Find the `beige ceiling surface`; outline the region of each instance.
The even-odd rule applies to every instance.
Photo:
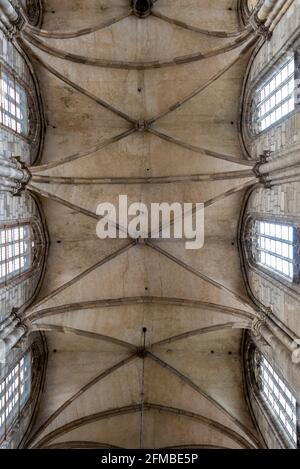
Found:
[[[246,189],[253,176],[239,173],[250,169],[243,161],[238,137],[239,101],[243,78],[249,54],[237,59],[249,41],[245,40],[230,51],[202,60],[175,66],[142,70],[115,69],[71,62],[31,46],[40,61],[36,65],[48,121],[45,149],[41,167],[30,185],[42,196],[51,242],[45,282],[39,299],[28,315],[35,329],[46,331],[49,353],[47,376],[39,414],[30,439],[30,446],[79,446],[157,447],[204,446],[241,448],[259,445],[244,395],[241,353],[242,330],[251,326],[253,311],[243,283],[236,240],[239,215]],[[162,61],[181,56],[218,49],[232,43],[233,38],[215,38],[183,29],[153,16],[142,20],[132,15],[101,31],[71,39],[40,39],[50,47],[89,58],[119,61]],[[198,251],[186,251],[184,241],[153,241],[151,245],[137,245],[130,240],[101,240],[97,238],[95,213],[98,202],[117,202],[119,194],[127,194],[131,202],[206,202],[204,248]],[[47,0],[44,30],[75,31],[123,15],[130,9],[128,0]],[[236,0],[195,1],[157,0],[154,11],[204,29],[239,30]],[[134,131],[134,121],[155,118],[208,82],[209,86],[179,107],[153,123],[152,131]],[[93,95],[93,99],[58,79],[49,70],[49,66]],[[189,145],[227,155],[227,159],[212,156]],[[214,179],[216,173],[238,172],[229,179]],[[131,134],[116,142],[112,138],[133,128]],[[190,180],[194,175],[209,175],[209,181]],[[168,182],[169,176],[188,176],[182,181]],[[104,107],[95,96],[115,107],[113,112]],[[98,178],[111,178],[104,185]],[[143,328],[147,329],[144,348]],[[106,146],[92,150],[104,141]],[[233,63],[223,75],[219,73]],[[141,178],[136,183],[129,178]],[[166,178],[159,182],[152,178]]]

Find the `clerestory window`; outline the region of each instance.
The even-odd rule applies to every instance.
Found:
[[[15,78],[2,67],[0,69],[0,81],[1,103],[1,116],[0,114],[1,124],[19,134],[24,136],[28,136],[28,121],[27,100],[26,91],[18,82]]]
[[[254,244],[253,255],[256,263],[275,273],[280,275],[292,282],[297,281],[299,275],[298,250],[298,233],[294,226],[280,223],[274,223],[269,221],[257,220],[254,224]]]
[[[254,110],[255,118],[255,129],[258,133],[267,129],[287,115],[295,109],[295,79],[294,75],[295,69],[295,61],[293,57],[284,63],[276,73],[269,76],[262,86],[258,89],[255,101],[256,109]]]
[[[274,369],[270,363],[260,352],[256,351],[257,356],[256,360],[259,364],[258,371],[258,382],[260,391],[263,399],[270,410],[276,424],[278,424],[281,430],[292,444],[293,446],[297,447],[297,402],[295,397],[282,377]]]
[[[7,284],[8,281],[30,270],[32,265],[34,242],[32,234],[32,229],[30,224],[19,224],[15,225],[8,225],[0,226],[0,284]]]
[[[27,352],[20,360],[17,364],[15,364],[4,379],[0,383],[0,437],[4,437],[10,430],[19,417],[21,412],[29,399],[31,387],[31,352]]]

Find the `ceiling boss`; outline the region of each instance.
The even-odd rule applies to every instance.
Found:
[[[153,6],[153,0],[132,0],[131,3],[133,10],[133,12],[137,17],[144,18],[148,17],[151,13],[151,10]]]

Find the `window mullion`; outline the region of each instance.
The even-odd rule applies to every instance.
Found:
[[[293,97],[293,93],[290,93],[289,95],[273,107],[268,111],[260,116],[260,119],[264,119],[269,116],[275,111],[276,112],[282,105],[286,103]]]
[[[266,358],[262,355],[260,355],[259,366],[259,381],[263,384],[260,388],[262,396],[279,425],[285,430],[287,438],[296,446],[297,424],[298,420],[297,415],[297,407],[296,402],[283,379],[279,375],[272,367]],[[288,412],[288,408],[291,415],[291,417]]]
[[[283,413],[285,417],[293,428],[294,424],[293,420],[288,414],[286,410],[279,399],[277,399],[269,383],[265,381],[264,383],[268,388],[274,400],[276,399],[276,403]],[[267,372],[273,383],[277,383],[275,382],[273,377],[270,373],[269,370],[266,370],[266,368],[264,368]],[[285,400],[288,401],[288,405],[293,409],[293,405],[285,395],[284,396]],[[283,392],[279,390],[279,386],[275,386],[278,392],[279,393],[283,394]],[[266,399],[271,403],[268,397],[266,395]]]
[[[0,384],[4,386],[4,433],[2,438],[6,439],[8,434],[11,429],[20,419],[22,411],[30,396],[30,392],[26,395],[25,390],[26,382],[31,379],[31,371],[30,360],[28,360],[29,365],[26,366],[28,355],[32,352],[28,351],[20,359],[11,369]],[[21,390],[22,384],[24,387],[24,400],[21,399]],[[18,378],[18,385],[16,386],[17,376]],[[23,363],[23,368],[21,367],[21,363]],[[10,396],[7,395],[10,391]]]
[[[292,259],[285,257],[279,254],[272,251],[270,251],[264,248],[258,247],[260,248],[258,248],[260,252],[265,252],[266,254],[270,254],[270,255],[275,257],[281,259],[290,263],[293,263]]]
[[[259,234],[262,238],[269,239],[273,241],[279,241],[286,244],[293,245],[295,244],[292,241],[286,240],[282,238],[274,237],[273,236],[259,233]]]

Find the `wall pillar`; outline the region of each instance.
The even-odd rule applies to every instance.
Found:
[[[292,2],[289,0],[265,0],[258,12],[257,15],[258,19],[262,22],[265,23],[266,26],[271,24],[272,22],[276,17],[278,15],[283,11],[285,12],[289,5],[290,6]]]
[[[14,8],[9,0],[0,0],[0,9],[1,9],[3,13],[9,21],[9,22],[13,24],[17,24],[19,20],[19,15],[16,9]]]
[[[26,325],[22,323],[20,319],[14,310],[11,315],[2,323],[0,330],[0,363],[6,363],[6,358],[9,353],[26,334],[28,329]]]
[[[4,29],[8,35],[12,37],[18,33],[22,26],[25,22],[25,17],[21,7],[15,1],[9,0],[0,0],[0,22],[4,27]]]
[[[282,169],[290,168],[295,166],[300,165],[300,152],[298,151],[294,152],[288,153],[280,158],[272,159],[260,165],[259,170],[260,174],[269,174]]]
[[[255,29],[261,34],[265,36],[266,38],[270,38],[275,27],[278,23],[289,7],[292,4],[293,0],[264,0],[261,6],[256,13],[249,18],[249,20],[253,27]]]
[[[265,151],[263,155],[260,156],[259,162],[255,165],[254,170],[256,176],[265,187],[269,188],[274,185],[278,185],[285,182],[294,181],[300,179],[300,152],[298,148],[295,150],[290,149],[279,157],[272,157],[272,153],[269,151]]]
[[[19,195],[25,188],[31,177],[30,173],[26,166],[16,157],[12,157],[11,159],[7,159],[0,156],[0,190],[7,192],[9,192],[14,195]]]
[[[252,330],[256,343],[258,343],[259,348],[267,346],[270,346],[274,354],[276,361],[281,367],[284,370],[290,370],[289,380],[294,388],[296,390],[300,388],[300,348],[296,341],[289,337],[286,332],[281,329],[273,320],[264,313],[262,313],[262,318],[254,321]]]

